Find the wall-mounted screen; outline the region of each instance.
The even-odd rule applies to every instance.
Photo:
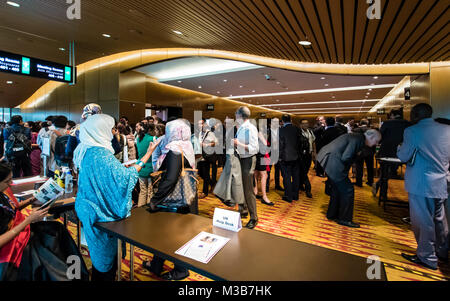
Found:
[[[61,82],[72,83],[76,74],[76,68],[69,66],[47,61],[2,51],[0,51],[0,72],[4,72],[21,75],[36,77]]]

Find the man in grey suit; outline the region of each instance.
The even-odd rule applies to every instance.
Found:
[[[362,149],[364,145],[372,147],[378,144],[381,140],[381,134],[376,130],[369,130],[364,133],[353,133],[342,135],[332,142],[322,148],[317,157],[318,161],[325,171],[331,184],[331,191],[330,202],[327,214],[327,218],[336,222],[341,225],[354,228],[360,228],[359,224],[353,222],[354,192],[354,188],[348,176],[350,168],[357,155]]]
[[[418,104],[411,110],[411,120],[417,124],[405,130],[403,143],[398,150],[398,158],[404,162],[409,162],[406,169],[405,180],[405,187],[408,193],[412,226],[418,246],[416,255],[401,254],[405,259],[433,270],[438,268],[438,260],[448,261],[448,227],[444,205],[448,197],[447,184],[447,179],[449,171],[450,151],[450,126],[436,122],[431,118],[433,113],[432,107],[427,104]]]

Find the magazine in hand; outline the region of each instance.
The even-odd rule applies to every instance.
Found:
[[[64,194],[64,189],[57,184],[53,179],[50,179],[44,184],[35,192],[33,196],[42,204],[41,208],[50,207],[55,203],[58,198]]]
[[[230,240],[230,239],[216,235],[205,232],[202,232],[174,253],[196,260],[205,264],[207,264]]]

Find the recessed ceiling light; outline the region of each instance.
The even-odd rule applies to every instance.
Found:
[[[17,3],[12,1],[7,1],[6,3],[11,6],[18,7],[20,7],[20,4]]]
[[[240,87],[239,85],[239,88],[243,88],[242,84]]]
[[[182,83],[182,81],[178,81],[178,83]]]
[[[107,34],[102,34],[102,36],[107,38],[111,38],[111,35]]]
[[[217,91],[217,94],[220,94],[220,91]]]
[[[252,93],[255,93],[256,91],[257,90],[252,90]]]
[[[329,85],[330,84],[325,84],[325,87],[328,87]]]
[[[199,89],[202,89],[202,86],[198,86]]]
[[[59,48],[60,51],[65,51],[67,49],[60,47],[62,48]]]
[[[6,83],[11,85],[12,83],[13,85],[13,81],[7,81]]]
[[[369,93],[365,93],[368,95],[370,95],[370,92],[367,92]]]
[[[304,40],[306,41],[300,41],[299,44],[303,46],[310,46],[312,43],[308,41]]]
[[[325,80],[326,78],[325,77],[321,77],[321,80]]]
[[[227,82],[229,80],[224,79],[226,80],[223,80],[223,82]]]
[[[282,83],[278,82],[276,83],[279,85]]]
[[[377,76],[372,77],[375,79],[376,79],[380,78]]]
[[[369,89],[369,91],[372,91],[374,89]]]
[[[183,35],[183,33],[179,31],[175,30],[173,30],[174,33],[178,35]]]

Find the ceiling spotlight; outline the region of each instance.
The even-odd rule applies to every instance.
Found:
[[[252,90],[252,93],[255,93],[256,91],[257,90]]]
[[[199,89],[202,89],[202,86],[198,86]]]
[[[329,85],[330,84],[325,84],[325,87],[328,87]]]
[[[223,80],[223,82],[227,82],[229,80],[224,79],[226,80]]]
[[[239,85],[239,88],[243,88],[242,84],[240,87]]]
[[[300,41],[299,44],[303,46],[310,46],[312,43],[308,41],[304,40],[305,41]]]
[[[379,77],[378,76],[374,76],[373,79],[378,79]]]
[[[326,78],[325,77],[321,77],[321,80],[325,80]]]
[[[60,47],[62,48],[59,48],[60,51],[65,51],[67,49]]]
[[[217,91],[217,94],[220,94],[220,91]]]
[[[276,83],[279,85],[282,83],[278,82]]]
[[[367,93],[366,94],[366,95],[370,95],[370,92],[369,92]]]
[[[183,33],[179,31],[175,30],[173,30],[174,33],[178,35],[183,35]]]
[[[13,84],[13,81],[7,81],[6,83],[10,85]]]
[[[7,1],[6,3],[11,6],[18,7],[20,7],[20,4],[17,3],[12,1]]]
[[[178,81],[178,83],[182,83],[182,81]]]
[[[374,89],[369,89],[369,91],[372,91]]]
[[[102,34],[102,36],[107,38],[111,38],[111,35],[107,34]]]

